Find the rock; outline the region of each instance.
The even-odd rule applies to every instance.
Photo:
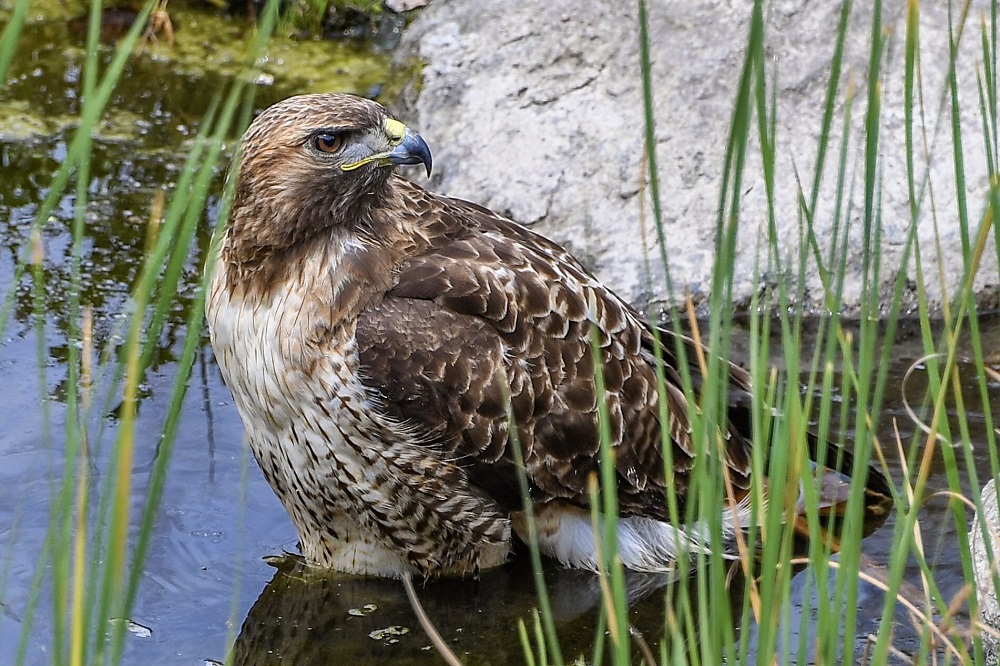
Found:
[[[400,65],[423,61],[420,77],[401,98],[397,111],[429,141],[436,157],[432,189],[491,207],[569,247],[597,275],[638,306],[667,298],[645,178],[644,135],[636,3],[535,0],[501,3],[484,0],[434,0],[408,28],[396,56]],[[657,146],[667,254],[677,296],[688,286],[697,297],[710,292],[723,161],[749,29],[750,4],[728,0],[648,3]],[[800,230],[795,174],[810,189],[840,11],[839,3],[787,0],[768,4],[766,57],[768,86],[777,85],[776,229],[785,264],[793,274]],[[861,302],[861,269],[865,100],[872,4],[854,2],[823,184],[816,213],[816,232],[825,254],[830,247],[845,92],[852,77],[856,91],[848,163],[848,186],[854,190],[845,287],[846,310]],[[892,2],[884,12],[883,27],[892,34],[883,76],[882,185],[881,293],[888,304],[909,226],[903,107],[905,3]],[[938,105],[948,65],[946,7],[929,2],[921,6],[920,38],[929,143],[933,140],[931,174],[948,295],[955,292],[962,270],[948,107]],[[760,254],[764,278],[754,279],[759,244],[766,242],[767,208],[755,121],[745,178],[733,297],[745,306],[750,296],[782,275],[766,268],[766,254]],[[978,49],[978,22],[971,20],[965,31],[958,66],[969,215],[976,224],[986,199],[987,181],[975,75]],[[935,223],[926,189],[918,227],[929,296],[937,302],[942,298],[935,247]],[[821,307],[824,295],[814,261],[808,270],[804,307]],[[996,253],[988,248],[975,287],[997,282]],[[924,172],[918,157],[916,178]]]
[[[385,7],[391,11],[398,13],[404,13],[424,6],[427,4],[427,0],[385,0]]]
[[[983,624],[1000,632],[1000,611],[994,581],[997,571],[992,561],[1000,561],[1000,541],[996,538],[1000,527],[1000,512],[994,478],[985,484],[981,494],[983,509],[982,521],[978,513],[974,520],[969,534],[980,615]],[[1000,664],[1000,643],[990,633],[983,631],[982,636],[987,664]],[[981,522],[985,522],[991,532],[992,562],[986,550],[982,532]]]

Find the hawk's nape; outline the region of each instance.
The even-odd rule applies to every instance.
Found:
[[[213,347],[227,385],[232,391],[256,460],[295,523],[307,561],[347,572],[388,576],[466,574],[504,563],[510,551],[512,532],[520,533],[522,503],[513,448],[516,441],[523,456],[543,551],[569,566],[597,569],[588,482],[601,466],[598,404],[606,404],[620,508],[618,537],[623,563],[633,570],[664,571],[683,555],[711,547],[701,530],[670,523],[668,496],[684,511],[691,471],[699,456],[717,456],[730,486],[720,520],[730,537],[750,520],[752,426],[749,375],[735,365],[728,365],[728,415],[711,444],[693,439],[675,346],[685,347],[696,389],[701,383],[695,343],[652,328],[637,312],[597,280],[560,246],[483,207],[429,192],[395,174],[398,164],[432,164],[428,144],[373,102],[344,94],[294,96],[262,112],[245,133],[230,222],[221,246],[206,306]],[[831,510],[842,506],[850,460],[834,469],[813,465],[817,484]],[[869,511],[883,510],[891,492],[885,479],[872,468],[865,477]],[[607,394],[602,398],[594,374],[599,368]],[[664,453],[672,463],[669,483],[665,474]],[[658,391],[657,370],[667,379]]]

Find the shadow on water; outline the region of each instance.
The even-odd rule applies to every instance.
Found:
[[[353,576],[318,574],[285,557],[245,619],[233,651],[234,665],[293,664],[422,664],[434,661],[432,648],[407,600],[400,580],[368,580]],[[525,656],[514,631],[520,619],[531,625],[526,612],[537,604],[528,557],[519,557],[505,567],[485,573],[479,580],[432,580],[416,588],[423,607],[451,649],[466,664],[520,664]],[[594,575],[548,565],[545,573],[551,596],[555,625],[566,656],[591,653],[601,593]],[[630,621],[653,646],[662,634],[665,576],[631,573],[626,581],[631,604]]]
[[[237,633],[235,663],[387,663],[427,663],[434,659],[398,582],[310,574],[287,557],[271,568],[264,558],[295,549],[295,530],[242,445],[242,426],[206,345],[195,366],[132,620],[139,628],[127,640],[125,663],[193,663],[205,659],[224,660]],[[0,581],[0,662],[5,662],[20,639],[30,581],[48,528],[50,496],[62,466],[60,438],[64,425],[72,198],[65,196],[43,230],[45,300],[43,341],[46,384],[40,387],[31,274],[12,286],[15,262],[26,246],[34,215],[55,169],[64,157],[76,111],[83,54],[78,37],[68,32],[64,5],[53,4],[51,16],[26,27],[9,79],[0,88],[0,287],[16,289],[14,318],[0,338],[0,414]],[[95,309],[95,348],[116,350],[129,292],[143,260],[150,204],[158,190],[171,190],[207,102],[234,74],[247,27],[240,21],[177,7],[176,46],[152,45],[145,55],[132,58],[95,139],[85,237],[81,300]],[[537,604],[525,557],[476,581],[438,581],[417,588],[427,611],[456,652],[471,664],[522,663],[515,626]],[[329,42],[286,43],[278,40],[267,69],[274,83],[257,89],[257,107],[308,90],[344,90],[364,95],[386,79],[388,59]],[[216,212],[214,204],[208,210],[191,252],[176,302],[144,386],[139,428],[133,483],[135,502],[144,498],[189,313]],[[587,652],[595,637],[598,592],[592,575],[548,567],[557,624],[567,656]],[[920,521],[934,576],[947,598],[963,586],[955,525],[947,502],[935,499],[924,507]],[[895,418],[906,442],[914,429],[902,406],[900,385],[907,368],[924,354],[915,327],[901,326],[879,436],[889,443]],[[629,615],[657,651],[667,595],[640,579]],[[809,640],[811,600],[817,593],[802,573],[794,579],[792,618],[785,641]],[[29,639],[28,663],[48,663],[52,618],[43,603]],[[858,649],[877,628],[882,600],[875,586],[861,588]],[[894,546],[892,519],[864,542],[864,553],[876,564],[887,562]],[[111,442],[116,422],[110,409],[95,424],[95,441]],[[902,612],[897,617],[897,646],[904,650],[918,639]],[[986,349],[1000,348],[1000,320],[986,325]],[[989,473],[986,447],[977,447],[975,461],[981,480]],[[970,415],[972,441],[984,441],[982,416]],[[930,492],[948,487],[939,463],[932,471]],[[108,464],[106,445],[94,460],[95,479]],[[890,455],[890,473],[897,481],[902,475],[896,456]],[[907,385],[911,397],[921,390],[919,373]],[[977,404],[976,387],[968,381],[967,404]],[[920,570],[912,562],[907,580],[919,584]],[[50,408],[49,423],[44,422],[39,399]],[[1000,400],[1000,388],[993,386],[991,398]],[[407,633],[382,630],[405,626]],[[971,378],[970,364],[959,369]]]

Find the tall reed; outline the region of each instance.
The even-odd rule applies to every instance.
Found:
[[[68,318],[66,428],[63,438],[54,434],[48,439],[64,461],[50,500],[48,533],[38,558],[14,663],[25,663],[38,607],[48,602],[53,620],[50,644],[53,663],[85,664],[120,663],[125,636],[169,466],[183,398],[201,340],[204,288],[199,290],[186,322],[184,343],[147,488],[142,493],[132,486],[137,437],[135,416],[139,390],[167,320],[196,231],[203,218],[214,175],[224,157],[223,146],[249,122],[255,81],[277,16],[278,2],[269,2],[258,23],[256,39],[246,55],[242,73],[212,101],[167,200],[153,200],[148,227],[148,252],[125,312],[121,332],[125,341],[121,349],[92,350],[90,309],[81,299],[81,273],[94,131],[108,107],[110,99],[157,3],[146,2],[128,33],[117,42],[110,63],[99,69],[101,2],[92,0],[89,9],[86,58],[82,73],[79,120],[65,156],[36,212],[28,253],[18,258],[13,280],[0,311],[0,332],[8,325],[18,285],[30,272],[33,284],[41,404],[45,410],[48,360],[44,329],[49,306],[46,296],[45,254],[41,231],[61,198],[72,190],[74,203]],[[4,79],[11,63],[30,3],[19,1],[0,39],[0,80]],[[116,402],[119,419],[111,435],[111,466],[94,477],[95,452],[108,434],[99,422]],[[42,589],[51,589],[52,598],[47,602],[41,598]],[[222,216],[231,197],[227,187]],[[99,363],[92,367],[91,354],[98,354]],[[94,387],[101,387],[105,394],[91,395]],[[51,415],[42,413],[47,429]]]
[[[914,663],[982,663],[984,656],[978,637],[970,646],[957,612],[964,600],[946,597],[929,564],[920,530],[921,509],[929,497],[928,478],[932,464],[943,464],[950,496],[962,499],[964,486],[980,488],[972,447],[988,446],[993,477],[998,463],[987,367],[973,287],[992,236],[995,253],[1000,233],[992,221],[1000,196],[996,183],[1000,156],[997,126],[997,2],[980,19],[979,106],[990,189],[972,193],[982,214],[971,223],[961,116],[973,101],[959,98],[959,48],[968,23],[970,3],[948,8],[950,40],[945,52],[931,52],[920,43],[920,4],[908,2],[902,34],[892,35],[882,21],[882,2],[872,3],[867,73],[845,71],[845,44],[860,37],[852,1],[843,0],[831,49],[829,73],[812,173],[787,172],[788,155],[780,154],[776,134],[783,107],[776,80],[780,62],[769,65],[767,7],[759,0],[748,11],[746,50],[735,95],[718,202],[716,250],[707,321],[696,322],[684,308],[670,309],[669,320],[676,331],[691,325],[713,352],[704,358],[706,377],[701,393],[693,392],[683,349],[677,349],[686,397],[700,408],[692,416],[693,437],[707,447],[715,446],[713,433],[725,417],[726,375],[721,358],[728,358],[732,329],[733,275],[738,237],[747,234],[741,197],[749,156],[753,152],[766,192],[766,231],[757,246],[757,275],[788,276],[751,299],[749,369],[754,380],[754,521],[741,562],[743,577],[730,578],[727,563],[713,555],[679,563],[679,573],[695,581],[668,591],[659,661],[664,664],[773,663],[885,663],[895,651],[893,625],[900,608],[909,608],[919,640]],[[895,509],[887,526],[896,546],[888,560],[875,566],[863,554],[863,486],[852,485],[836,558],[818,529],[820,510],[806,459],[808,433],[854,450],[854,475],[863,475],[867,464],[886,470],[886,460],[901,460],[903,477],[894,479]],[[883,107],[890,39],[902,39],[904,143],[909,220],[898,265],[883,260],[885,141]],[[917,316],[925,353],[926,394],[906,397],[916,423],[903,424],[913,437],[880,440],[882,417],[897,325],[903,315],[908,276],[915,276]],[[646,1],[637,0],[649,191],[659,257],[666,267],[666,285],[672,303],[685,302],[670,274],[655,139],[656,116]],[[711,459],[693,469],[688,516],[671,511],[676,522],[706,521],[717,543],[724,476],[718,463]],[[942,244],[918,232],[929,218],[939,240],[939,225],[959,225],[965,269],[953,294],[945,275],[927,273],[927,263],[943,265]],[[857,619],[861,580],[885,591],[880,629],[863,652],[859,647]],[[856,323],[841,317],[850,244],[859,242],[862,288]],[[798,186],[798,238],[779,238],[774,193],[791,182]],[[605,454],[594,507],[596,521],[614,531],[613,456]],[[808,274],[817,274],[823,286],[823,309],[805,354],[805,288]],[[789,509],[801,483],[810,537],[805,557],[792,549]],[[955,361],[962,334],[971,341],[977,403],[967,405]],[[973,582],[965,500],[950,503],[965,579]],[[948,64],[943,88],[925,96],[921,62],[929,57]],[[609,585],[601,627],[627,618],[624,597]],[[610,659],[613,664],[632,663],[632,655],[612,630]],[[969,412],[982,413],[987,423],[985,442],[971,441]],[[954,166],[951,183],[935,183],[930,166],[946,158]],[[937,210],[934,188],[957,190],[955,210]],[[803,580],[805,607],[793,606],[791,580],[804,564]],[[917,598],[904,582],[911,560],[920,566],[921,582]],[[936,279],[943,297],[934,309],[926,287]],[[864,113],[860,128],[855,119],[859,77]],[[520,631],[529,660],[534,658],[527,623]],[[793,641],[790,626],[799,619],[814,631],[801,630]],[[602,663],[604,647],[597,645],[591,660]],[[768,356],[774,339],[782,358]],[[765,475],[771,502],[763,504]],[[951,139],[951,155],[937,144]],[[670,446],[663,442],[669,477]],[[544,635],[544,615],[533,623]],[[982,510],[977,493],[967,501]],[[771,370],[774,360],[781,361],[782,373]],[[970,589],[973,616],[976,590]]]
[[[696,321],[687,307],[671,308],[668,327],[696,334],[713,352],[691,360],[682,346],[676,349],[685,396],[700,408],[691,415],[692,437],[710,447],[718,446],[716,431],[724,417],[736,252],[747,234],[743,193],[748,168],[758,168],[764,185],[766,230],[757,246],[757,275],[792,276],[753,296],[750,304],[748,368],[754,380],[753,523],[735,572],[717,553],[678,563],[679,580],[666,589],[662,641],[651,648],[662,664],[853,662],[860,658],[856,638],[860,580],[876,580],[885,590],[881,627],[864,659],[885,664],[894,649],[892,625],[901,603],[913,610],[920,642],[914,661],[983,662],[982,643],[965,644],[952,600],[935,581],[920,532],[921,509],[930,495],[928,480],[933,464],[942,464],[951,496],[981,485],[971,448],[988,446],[991,476],[1000,474],[981,318],[972,287],[989,250],[1000,254],[1000,233],[993,221],[1000,202],[1000,139],[997,128],[997,1],[980,18],[977,104],[959,95],[960,44],[971,37],[969,2],[949,9],[949,43],[946,53],[927,52],[920,41],[920,4],[908,2],[904,32],[891,36],[882,21],[882,2],[873,2],[867,73],[845,72],[845,45],[858,38],[851,0],[844,0],[830,49],[830,66],[814,162],[809,173],[789,173],[777,137],[783,102],[777,94],[777,65],[769,63],[767,7],[757,0],[747,12],[746,43],[724,155],[716,224],[716,255],[706,321]],[[249,120],[255,75],[277,17],[277,2],[268,2],[241,75],[212,102],[168,200],[150,212],[149,253],[131,297],[122,350],[93,350],[100,363],[90,367],[88,309],[79,288],[93,135],[155,4],[150,0],[101,72],[97,60],[101,2],[91,0],[79,123],[37,213],[30,239],[0,308],[0,333],[8,327],[18,285],[31,278],[43,410],[47,383],[45,250],[41,230],[66,192],[74,196],[65,433],[47,433],[65,461],[53,486],[47,535],[38,558],[14,663],[24,663],[39,604],[52,607],[52,660],[58,664],[118,663],[170,459],[184,392],[201,338],[203,288],[194,300],[150,482],[143,495],[132,486],[138,390],[152,357],[227,140]],[[897,547],[876,577],[863,555],[862,488],[852,487],[836,559],[818,530],[820,509],[805,459],[808,433],[854,450],[856,474],[889,458],[903,462],[890,529]],[[630,635],[625,573],[617,556],[613,457],[602,415],[602,468],[591,489],[601,557],[602,613],[595,631],[592,663],[628,664],[647,650]],[[909,219],[899,266],[882,260],[884,153],[883,106],[891,39],[903,40],[904,137]],[[927,394],[909,397],[919,424],[912,437],[878,440],[896,326],[903,313],[908,274],[914,277]],[[679,281],[671,276],[655,137],[654,81],[646,1],[637,0],[649,199],[670,302],[684,304]],[[726,479],[718,458],[709,456],[694,468],[686,511],[669,502],[673,523],[705,522],[711,542],[720,543]],[[532,548],[540,610],[515,628],[530,664],[565,664],[548,601],[540,557]],[[804,587],[815,594],[815,637],[790,638],[792,578],[803,563]],[[943,264],[939,225],[958,224],[965,262],[957,291],[947,294],[948,281],[929,267]],[[860,238],[863,290],[856,324],[841,318],[850,245]],[[98,478],[92,475],[93,452],[107,435],[94,418],[120,399],[122,406],[111,444],[113,465]],[[18,0],[0,38],[0,81],[6,79],[29,8],[29,0]],[[797,187],[799,233],[792,243],[778,236],[776,193],[791,183]],[[804,558],[792,548],[788,500],[801,484],[811,538]],[[820,275],[824,312],[816,324],[811,353],[804,352],[806,274]],[[954,168],[950,184],[958,193],[954,210],[936,210],[931,165],[946,158]],[[976,402],[967,405],[956,363],[961,335],[971,340]],[[951,504],[964,575],[973,580],[965,502]],[[947,59],[948,74],[940,90],[925,96],[921,63],[925,57]],[[969,190],[965,156],[982,150],[990,183],[982,193]],[[966,146],[962,117],[975,107],[982,123],[983,145]],[[904,581],[911,560],[921,570],[920,598],[907,596]],[[967,412],[983,413],[987,441],[972,443]],[[703,363],[704,389],[695,392],[688,367]],[[936,310],[926,287],[937,281],[944,296]],[[671,477],[671,446],[663,440],[666,478]],[[919,224],[930,217],[937,233],[921,235]],[[937,143],[945,133],[953,144],[950,156]],[[772,339],[778,340],[782,358],[770,357]],[[10,582],[0,562],[0,592]],[[854,107],[864,105],[860,131]],[[106,395],[91,395],[91,387],[107,387]],[[771,502],[763,503],[765,475]],[[976,493],[968,501],[981,511]],[[974,614],[977,591],[969,595]]]

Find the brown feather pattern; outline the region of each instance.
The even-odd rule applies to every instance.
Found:
[[[391,147],[383,129],[387,116],[378,104],[343,95],[310,95],[287,100],[260,115],[245,135],[231,222],[222,245],[207,309],[217,356],[242,413],[257,460],[298,527],[306,556],[326,566],[385,574],[386,570],[331,554],[352,538],[372,541],[425,575],[478,570],[482,543],[504,544],[510,537],[510,515],[521,508],[511,447],[516,427],[535,504],[589,507],[588,478],[601,467],[595,356],[603,373],[622,515],[666,520],[668,492],[683,506],[694,460],[715,449],[692,440],[671,331],[655,330],[631,307],[602,285],[560,246],[478,205],[430,193],[376,163],[346,172],[339,165]],[[723,461],[738,492],[750,486],[750,379],[742,369],[729,365],[730,419],[723,427]],[[326,128],[345,136],[344,156],[321,155],[309,147],[311,133]],[[247,370],[243,339],[251,328],[260,339],[261,370]],[[661,429],[668,430],[673,466],[670,486],[665,479]],[[693,340],[681,339],[696,386],[701,382]],[[656,352],[665,360],[666,394],[657,392]],[[667,402],[668,424],[659,422],[659,401]]]
[[[656,343],[646,321],[593,278],[573,257],[551,242],[478,206],[431,194],[401,178],[393,183],[407,211],[421,210],[411,218],[437,220],[437,235],[424,234],[425,248],[400,262],[395,283],[380,303],[360,314],[357,330],[361,362],[370,389],[383,392],[397,415],[434,433],[435,445],[472,467],[513,461],[508,449],[508,416],[503,407],[501,381],[508,381],[511,406],[536,501],[566,500],[584,507],[589,504],[587,478],[599,468],[598,400],[592,339],[599,348],[619,480],[622,513],[667,518],[655,372],[648,349]],[[668,405],[676,486],[682,509],[686,479],[696,453],[686,426],[686,401],[679,387],[669,383]],[[738,489],[749,487],[749,440],[734,431],[727,443],[727,462]],[[745,376],[734,367],[733,385],[746,384]],[[447,381],[442,373],[447,366],[452,376]]]

